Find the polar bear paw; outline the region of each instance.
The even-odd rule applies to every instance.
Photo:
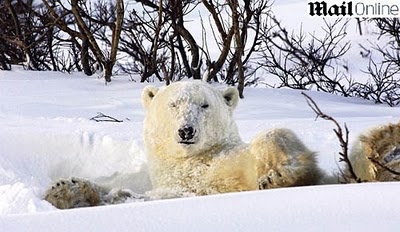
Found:
[[[101,201],[101,196],[102,194],[98,186],[86,180],[74,178],[69,179],[61,179],[52,185],[52,187],[46,192],[44,200],[46,200],[56,207],[60,209],[67,209],[80,207],[95,206],[100,205]]]
[[[118,204],[128,202],[133,202],[149,200],[147,196],[135,193],[127,189],[121,189],[115,188],[110,190],[95,184],[87,180],[75,178],[71,178],[67,179],[61,179],[53,184],[49,190],[45,194],[44,199],[59,209],[69,209],[73,208],[93,206],[114,204]]]

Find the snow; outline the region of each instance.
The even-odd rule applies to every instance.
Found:
[[[393,183],[385,184],[361,184],[349,186],[326,186],[271,190],[262,192],[236,193],[211,196],[179,199],[96,207],[97,208],[84,208],[55,212],[8,216],[0,223],[2,231],[25,231],[28,225],[36,231],[101,231],[222,231],[363,231],[394,231],[399,224],[394,215],[399,212],[397,205],[397,193],[398,185]]]
[[[102,80],[78,74],[71,75],[49,72],[35,72],[23,71],[16,68],[10,72],[0,71],[0,127],[0,231],[25,231],[27,227],[39,231],[213,231],[221,230],[226,231],[303,230],[369,230],[376,228],[393,231],[400,225],[398,220],[392,218],[400,212],[397,206],[400,201],[397,195],[398,183],[385,183],[315,186],[217,195],[145,202],[135,202],[115,205],[59,211],[42,199],[44,192],[52,182],[60,177],[74,176],[97,180],[117,175],[122,176],[120,186],[142,192],[149,188],[147,181],[140,181],[137,176],[146,160],[143,150],[141,133],[144,113],[140,103],[140,94],[145,84],[134,83],[123,77],[116,78],[106,86]],[[308,106],[300,91],[283,89],[246,88],[246,98],[240,101],[235,116],[242,138],[247,141],[263,128],[288,127],[293,129],[311,149],[318,151],[320,164],[328,173],[337,172],[339,145],[332,131],[334,127],[330,122],[315,119],[315,115]],[[349,125],[351,142],[360,133],[369,127],[389,122],[396,122],[400,115],[398,109],[354,98],[348,98],[317,92],[307,92],[319,105],[324,112],[335,117],[340,123]],[[123,120],[123,123],[107,122],[96,122],[89,119],[99,112]]]
[[[301,187],[165,200],[160,200],[66,210],[58,210],[42,199],[45,191],[57,178],[73,176],[97,181],[111,186],[131,189],[139,193],[145,192],[150,186],[145,176],[146,157],[143,151],[142,132],[144,113],[141,103],[141,91],[146,84],[132,82],[129,77],[117,76],[107,85],[100,79],[85,76],[79,73],[69,74],[54,72],[30,72],[16,67],[11,71],[0,71],[0,231],[56,231],[258,231],[376,231],[397,231],[400,225],[396,217],[400,212],[399,183],[376,183]],[[269,88],[245,88],[245,98],[240,101],[234,115],[243,140],[248,141],[261,130],[279,127],[292,128],[310,149],[317,151],[320,166],[328,173],[338,172],[338,154],[340,146],[332,130],[335,126],[330,122],[316,118],[299,90]],[[354,141],[359,134],[371,127],[399,120],[400,114],[398,109],[355,98],[347,98],[309,90],[309,94],[325,113],[336,118],[341,125],[347,124],[350,131],[350,142]],[[300,21],[313,25],[319,19],[311,18],[302,13],[294,14],[306,2],[298,0],[290,0],[277,3],[275,12],[289,27],[298,28]],[[367,60],[362,60],[353,45],[350,56],[353,78],[364,78],[365,74],[359,70],[366,69]],[[90,119],[100,112],[123,121],[122,123],[110,122],[96,122]]]

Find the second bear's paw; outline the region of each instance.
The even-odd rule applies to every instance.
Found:
[[[275,170],[269,170],[267,174],[265,175],[260,177],[258,181],[259,189],[264,189],[277,188],[285,186],[285,182],[286,182],[283,176],[279,171]]]
[[[46,191],[45,199],[56,207],[60,209],[67,209],[80,207],[95,206],[100,205],[101,201],[101,193],[98,187],[94,184],[86,180],[75,178],[68,179],[61,179],[52,185],[50,189]]]

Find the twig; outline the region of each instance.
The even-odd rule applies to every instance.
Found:
[[[392,169],[381,163],[377,160],[373,158],[369,157],[368,159],[372,162],[384,169],[393,174],[400,176],[400,172],[398,172]]]
[[[344,126],[345,134],[343,138],[343,130],[342,128],[336,120],[332,117],[323,113],[313,99],[309,96],[303,92],[302,91],[302,95],[305,96],[308,106],[317,114],[316,118],[322,118],[322,119],[330,121],[334,123],[337,129],[333,129],[340,143],[340,144],[342,151],[338,153],[340,154],[339,162],[345,162],[348,168],[350,176],[350,178],[354,180],[358,183],[362,182],[360,178],[358,178],[354,171],[353,167],[349,158],[348,149],[348,142],[349,132],[348,128],[346,124],[344,124]]]
[[[110,116],[104,114],[100,112],[97,113],[99,114],[95,116],[90,119],[91,120],[93,120],[97,122],[116,122],[120,123],[124,121],[120,120],[119,120]]]

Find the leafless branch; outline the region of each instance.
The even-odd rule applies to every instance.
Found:
[[[352,179],[358,183],[362,182],[360,178],[355,174],[353,167],[349,158],[348,149],[349,142],[348,141],[349,136],[349,132],[348,128],[346,124],[344,124],[344,133],[346,134],[343,134],[343,130],[342,128],[336,120],[332,117],[322,112],[318,106],[312,98],[305,93],[303,91],[302,94],[306,99],[308,106],[315,112],[317,116],[315,117],[320,118],[333,122],[337,128],[333,129],[333,130],[339,141],[341,148],[341,152],[339,152],[340,158],[339,157],[339,162],[343,162],[347,165],[349,172],[351,180]]]
[[[99,113],[95,116],[89,119],[97,122],[116,122],[120,123],[124,121],[120,120],[119,120],[115,118],[104,114],[100,112],[97,112]]]
[[[380,167],[391,173],[395,175],[399,175],[400,177],[400,172],[398,172],[388,167],[377,160],[377,159],[369,157],[369,160]]]

